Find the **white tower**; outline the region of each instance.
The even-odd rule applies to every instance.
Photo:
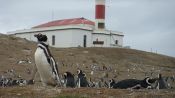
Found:
[[[96,0],[96,1],[95,5],[96,3],[95,11],[95,29],[98,30],[104,30],[105,28],[105,0]]]

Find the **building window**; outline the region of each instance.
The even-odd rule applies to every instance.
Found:
[[[87,41],[87,37],[88,36],[84,35],[83,40],[83,47],[86,47]]]
[[[98,23],[98,28],[100,29],[104,29],[104,23]]]
[[[118,40],[115,40],[115,44],[117,45],[118,44]]]
[[[104,43],[104,41],[93,41],[93,44],[96,45],[103,45]]]
[[[52,45],[55,45],[55,35],[52,35]]]

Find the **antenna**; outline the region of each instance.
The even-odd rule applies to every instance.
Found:
[[[106,0],[106,7],[109,8],[111,3],[113,2],[110,0]]]

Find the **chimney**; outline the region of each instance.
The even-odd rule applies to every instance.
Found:
[[[104,30],[105,28],[105,0],[96,0],[96,1],[95,5],[96,3],[95,11],[95,29],[97,30],[101,29],[99,30]]]

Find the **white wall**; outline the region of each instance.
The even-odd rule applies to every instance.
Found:
[[[72,42],[72,30],[70,29],[66,29],[68,30],[63,30],[49,31],[44,33],[48,36],[49,41],[49,45],[53,47],[62,47],[60,48],[70,47]],[[52,38],[53,34],[55,37],[55,45],[52,45]]]
[[[83,47],[83,39],[85,34],[87,37],[87,47],[90,47],[91,45],[91,33],[92,31],[77,29],[65,29],[67,30],[62,30],[48,31],[40,32],[24,33],[20,33],[15,35],[15,36],[23,38],[27,38],[25,39],[32,41],[37,41],[37,39],[33,36],[36,34],[41,33],[47,35],[48,39],[49,45],[53,47],[58,47],[62,48],[71,47],[76,47],[80,46]],[[53,34],[55,37],[55,45],[52,45],[52,38]]]
[[[16,37],[24,38],[31,41],[36,41],[38,40],[34,37],[35,36],[33,35],[37,33],[21,33],[19,34],[15,34]]]
[[[55,39],[56,41],[54,46],[53,47],[59,47],[63,48],[70,47],[76,47],[80,46],[83,47],[84,35],[88,36],[87,37],[87,43],[86,41],[87,45],[85,46],[90,47],[91,45],[91,33],[92,31],[77,29],[69,29],[65,30],[61,30],[49,32],[48,33],[47,35],[50,40],[50,45],[53,46],[51,45],[52,43],[52,35],[55,35]]]
[[[83,47],[84,46],[83,42],[84,44],[84,35],[86,35],[86,47],[91,47],[91,43],[92,31],[83,30],[79,30],[75,29],[73,30],[72,31],[72,47],[76,47],[79,46]]]
[[[96,47],[109,47],[109,36],[102,34],[93,34],[92,37],[93,35],[92,40],[92,44],[94,47],[93,42],[94,40],[95,42],[98,38],[98,41],[104,41],[104,44],[102,45],[96,45]]]
[[[83,47],[84,35],[88,36],[87,37],[86,47],[94,47],[93,42],[94,40],[95,42],[98,37],[98,41],[104,41],[104,44],[102,45],[96,45],[96,47],[111,47],[122,46],[123,44],[123,37],[125,36],[116,35],[112,35],[111,36],[109,32],[105,33],[92,33],[92,31],[90,30],[74,29],[65,29],[63,30],[59,29],[61,30],[45,31],[40,32],[24,33],[20,33],[15,35],[18,37],[25,38],[31,41],[36,41],[38,40],[34,37],[34,33],[35,34],[41,33],[44,34],[48,36],[49,45],[53,47],[65,48],[68,47],[76,47],[80,46]],[[55,45],[52,45],[52,38],[53,34],[55,37]],[[115,45],[115,40],[118,40],[118,45]]]
[[[123,36],[114,35],[106,34],[93,34],[92,37],[93,35],[92,40],[92,46],[94,46],[93,43],[94,40],[95,42],[97,38],[98,40],[99,41],[104,41],[104,44],[102,45],[95,45],[95,47],[109,47],[122,46],[123,44]],[[115,40],[118,40],[118,45],[115,44]]]
[[[118,44],[119,46],[123,46],[123,36],[113,35],[111,37],[111,44],[115,44],[115,40],[118,40]]]

